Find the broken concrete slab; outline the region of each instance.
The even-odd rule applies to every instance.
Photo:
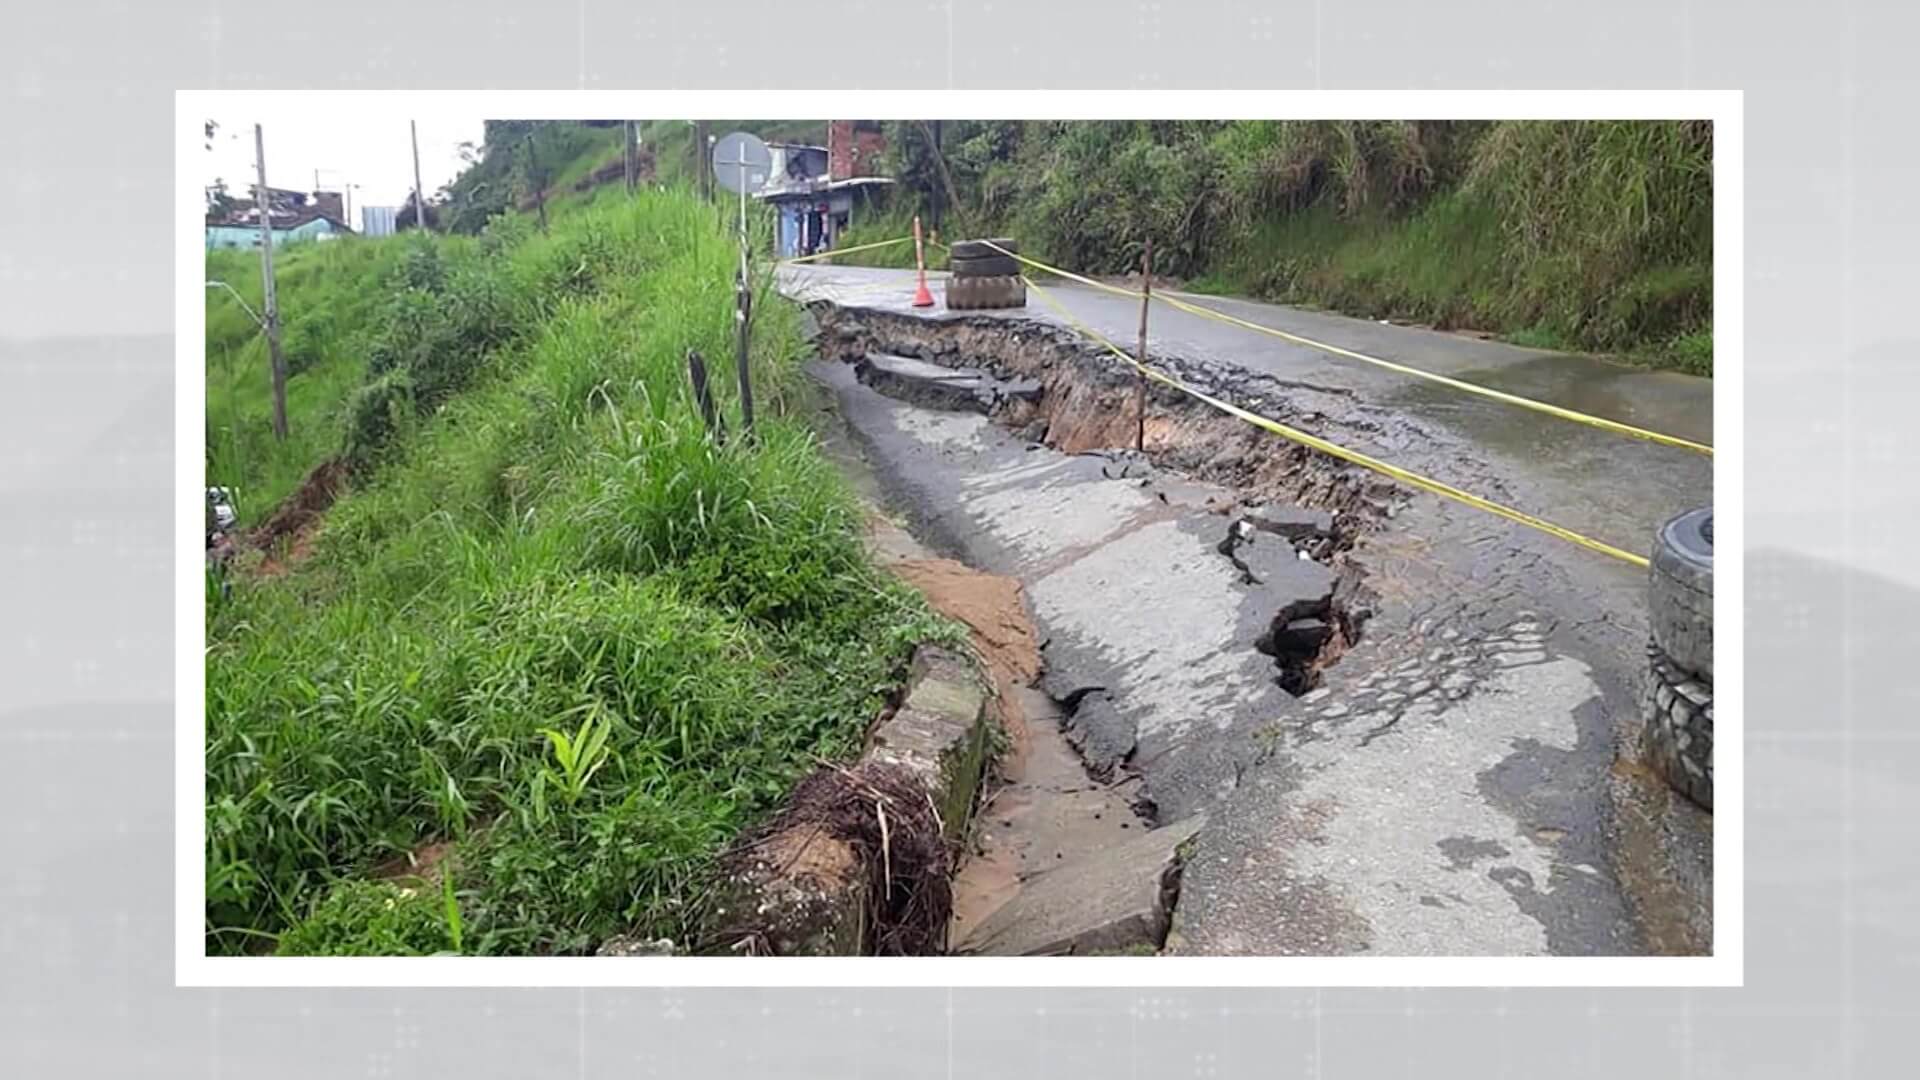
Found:
[[[987,414],[1004,402],[1015,401],[1035,402],[1040,397],[1041,388],[1037,379],[1001,379],[986,371],[974,368],[952,368],[917,359],[885,353],[869,353],[856,367],[856,374],[861,382],[890,397],[926,408]]]
[[[1240,519],[1255,529],[1274,534],[1297,543],[1318,538],[1331,538],[1334,534],[1333,516],[1328,511],[1283,504],[1266,504],[1247,507]]]
[[[1328,567],[1303,555],[1293,542],[1242,522],[1232,527],[1220,548],[1241,572],[1246,583],[1263,587],[1289,598],[1331,596],[1336,576]]]
[[[987,688],[969,661],[941,647],[923,646],[915,653],[906,696],[898,709],[872,730],[865,759],[900,765],[921,778],[928,787],[948,839],[963,837],[986,760],[989,730]]]
[[[1079,755],[1089,775],[1102,781],[1111,779],[1116,768],[1124,764],[1134,752],[1137,744],[1136,719],[1118,708],[1104,689],[1094,689],[1078,696],[1064,721],[1063,726],[1068,742]]]
[[[983,921],[955,950],[962,954],[1015,956],[1082,955],[1159,948],[1165,939],[1178,889],[1182,847],[1204,826],[1204,816],[1196,815],[1181,822],[1144,833],[1073,860],[1030,879],[1010,901]]]

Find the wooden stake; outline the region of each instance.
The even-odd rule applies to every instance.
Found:
[[[624,170],[626,192],[630,197],[635,193],[637,185],[637,121],[627,120],[625,126]]]
[[[753,415],[753,398],[749,362],[751,299],[747,280],[743,273],[737,280],[736,339],[736,362],[740,393],[743,427],[750,443],[752,441]]]
[[[273,239],[271,223],[271,200],[264,164],[264,141],[262,125],[256,124],[256,162],[257,170],[256,209],[259,215],[264,304],[261,320],[269,345],[273,399],[273,431],[278,441],[285,441],[289,432],[286,410],[286,368],[282,350],[273,259]]]
[[[1146,364],[1148,355],[1147,330],[1151,285],[1151,238],[1145,241],[1142,259],[1142,283],[1138,359],[1142,366]],[[1144,453],[1144,428],[1147,382],[1147,377],[1143,371],[1138,373],[1136,392],[1136,451]]]
[[[708,380],[708,375],[703,359],[697,351],[688,350],[687,357],[690,375],[696,402],[707,430],[717,443],[724,445],[725,439],[724,422],[716,410]]]

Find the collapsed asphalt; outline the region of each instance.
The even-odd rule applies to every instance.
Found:
[[[1611,770],[1616,741],[1631,724],[1646,624],[1640,571],[1435,497],[1410,498],[1355,553],[1378,600],[1367,634],[1301,698],[1278,685],[1273,659],[1252,647],[1282,604],[1325,596],[1327,569],[1308,559],[1281,580],[1252,582],[1220,548],[1232,519],[1213,512],[1235,493],[1095,455],[1063,455],[1016,437],[978,414],[916,408],[860,384],[847,364],[816,364],[895,504],[931,544],[1027,585],[1047,647],[1046,689],[1076,705],[1069,723],[1090,765],[1136,772],[1163,823],[1206,812],[1175,914],[1171,951],[1218,954],[1622,954],[1705,949],[1711,926],[1707,819],[1676,806],[1649,833],[1647,816],[1615,812],[1643,795]],[[1237,399],[1265,398],[1321,420],[1315,432],[1613,540],[1643,536],[1678,507],[1711,502],[1710,461],[1478,400],[1460,401],[1261,336],[1156,308],[1153,347]],[[1580,384],[1567,403],[1595,408],[1594,395],[1614,394],[1608,415],[1700,438],[1699,386],[1577,359],[1570,374],[1526,350],[1249,304],[1259,319],[1315,319],[1314,336],[1377,351],[1390,330],[1396,359],[1454,373],[1475,364],[1519,392],[1543,393],[1541,372]],[[910,309],[900,274],[827,268],[783,272],[783,292],[861,314],[942,322],[962,315]],[[1079,318],[1120,338],[1138,306],[1089,290],[1059,290]],[[998,315],[1014,327],[1049,322],[1041,309]]]

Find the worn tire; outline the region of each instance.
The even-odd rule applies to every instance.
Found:
[[[1648,644],[1649,672],[1641,702],[1643,723],[1641,742],[1644,761],[1675,789],[1707,810],[1713,809],[1713,708],[1711,683],[1683,670],[1655,644]]]
[[[1653,641],[1668,658],[1686,673],[1699,675],[1710,685],[1713,677],[1712,509],[1706,507],[1679,515],[1662,525],[1656,535],[1649,578],[1649,616]]]
[[[996,254],[974,257],[949,257],[949,269],[954,275],[971,277],[994,276],[1017,276],[1020,272],[1020,265],[1017,260],[1009,256]]]
[[[1008,276],[988,277],[950,277],[945,284],[946,306],[953,310],[970,310],[1024,307],[1026,297],[1025,286],[1020,278]]]
[[[994,248],[1004,249],[1004,252],[1019,253],[1019,248],[1015,239],[1004,237],[982,240],[960,240],[953,243],[949,250],[950,259],[966,260],[989,257],[1004,257],[1003,252]]]

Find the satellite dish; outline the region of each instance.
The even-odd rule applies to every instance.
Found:
[[[713,147],[712,162],[715,177],[719,184],[730,192],[751,194],[762,189],[770,177],[772,166],[771,154],[765,143],[754,135],[743,132],[736,132],[720,138]]]

